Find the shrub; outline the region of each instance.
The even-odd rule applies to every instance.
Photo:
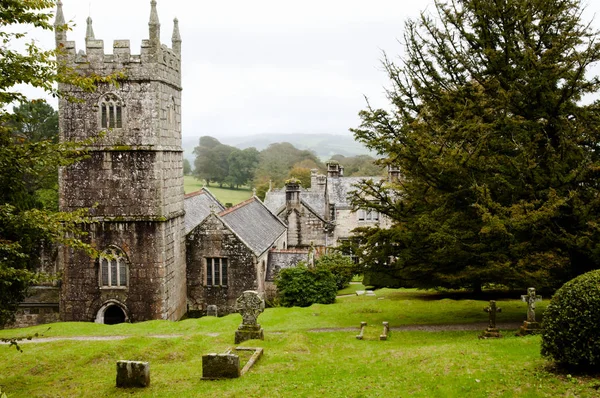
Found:
[[[600,270],[595,270],[579,276],[563,285],[554,295],[544,314],[541,351],[543,356],[551,358],[561,365],[574,368],[591,368],[600,369]]]
[[[296,267],[284,269],[280,271],[275,281],[277,287],[281,305],[287,307],[297,306],[302,307],[306,307],[315,303],[326,304],[334,303],[337,290],[334,276],[329,270],[322,267],[308,268],[304,263],[299,263]]]
[[[335,279],[337,288],[339,290],[348,286],[355,272],[355,266],[351,259],[339,253],[335,253],[333,254],[327,254],[322,256],[316,261],[316,265],[327,269],[332,273]]]

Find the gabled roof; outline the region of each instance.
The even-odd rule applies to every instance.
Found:
[[[350,198],[350,192],[355,191],[356,189],[355,185],[363,181],[373,180],[375,182],[380,181],[386,177],[378,176],[371,177],[328,177],[327,182],[327,190],[330,204],[335,204],[336,208],[351,208]]]
[[[328,209],[326,207],[325,193],[323,192],[307,190],[303,188],[300,192],[300,199],[316,214],[323,218],[327,216]],[[285,187],[283,188],[269,191],[266,195],[264,204],[274,213],[279,213],[282,207],[285,206],[286,200],[286,196]]]
[[[184,199],[185,221],[185,233],[187,234],[204,220],[211,212],[212,207],[216,213],[224,210],[224,206],[212,195],[208,189],[202,188],[201,190],[185,195]]]
[[[229,228],[245,242],[248,246],[257,256],[260,255],[272,247],[274,243],[280,236],[286,232],[286,225],[277,217],[255,196],[243,202],[226,210],[221,211],[218,215]]]

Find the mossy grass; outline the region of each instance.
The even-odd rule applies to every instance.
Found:
[[[233,205],[240,203],[252,197],[252,191],[246,187],[235,189],[221,188],[216,185],[212,185],[207,187],[214,196],[223,204],[231,203]],[[186,194],[200,190],[204,186],[204,182],[192,176],[184,176],[184,190]]]
[[[180,322],[156,321],[108,326],[88,323],[54,323],[44,336],[132,336],[123,340],[103,341],[81,341],[65,340],[23,345],[24,352],[20,353],[9,347],[0,347],[0,384],[10,397],[51,397],[74,396],[107,397],[132,394],[136,396],[193,397],[200,393],[207,397],[264,396],[309,397],[316,396],[339,397],[411,396],[420,397],[510,397],[597,396],[598,381],[592,378],[569,377],[549,372],[549,362],[540,357],[540,336],[518,338],[507,332],[504,339],[478,340],[479,331],[457,332],[392,332],[390,341],[355,340],[360,320],[369,322],[368,335],[377,335],[382,321],[389,321],[390,325],[483,322],[487,319],[483,309],[487,302],[483,300],[445,298],[440,294],[403,289],[383,289],[376,291],[378,297],[355,296],[342,298],[330,305],[316,305],[306,308],[269,308],[258,318],[265,331],[265,341],[248,341],[242,345],[264,347],[266,353],[248,373],[240,379],[219,381],[201,381],[201,354],[224,351],[233,346],[233,334],[241,319],[238,314],[217,318],[188,319]],[[150,361],[151,386],[143,390],[118,390],[115,386],[115,362],[120,359]],[[518,300],[498,300],[503,310],[498,322],[521,321],[525,314],[524,304]],[[31,333],[46,330],[46,326],[25,329],[0,331],[1,336]],[[317,328],[349,328],[356,329],[319,332]],[[544,307],[543,302],[537,307],[540,314]],[[173,335],[159,338],[150,335]]]

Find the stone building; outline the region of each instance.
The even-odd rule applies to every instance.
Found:
[[[61,142],[94,140],[84,148],[89,151],[89,158],[61,170],[59,178],[59,205],[62,212],[90,207],[93,221],[87,228],[87,241],[103,253],[98,259],[92,259],[85,253],[68,248],[60,249],[58,261],[63,271],[60,310],[61,320],[94,320],[110,323],[126,320],[137,321],[152,319],[179,319],[186,311],[184,204],[181,137],[181,40],[176,19],[174,23],[171,48],[160,43],[160,27],[155,0],[151,4],[148,39],[143,40],[140,55],[132,55],[129,40],[115,40],[112,54],[104,54],[104,42],[95,38],[91,18],[87,19],[86,49],[78,52],[73,41],[68,41],[64,30],[56,29],[56,43],[63,51],[58,60],[85,76],[94,73],[103,76],[115,73],[124,73],[126,77],[117,85],[101,84],[95,92],[88,93],[69,85],[59,84],[59,90],[78,99],[74,103],[61,98],[59,105],[60,138]],[[56,17],[56,26],[65,24],[60,0]]]
[[[188,233],[186,241],[187,245],[187,292],[190,312],[204,314],[209,305],[216,306],[221,314],[232,312],[235,301],[245,290],[254,290],[264,295],[266,288],[267,264],[271,249],[285,249],[287,245],[287,229],[284,223],[268,210],[258,198],[253,197],[248,200],[218,213],[214,211]]]
[[[290,248],[307,248],[311,246],[322,247],[333,247],[338,246],[340,242],[352,236],[352,230],[358,227],[367,226],[385,228],[389,227],[390,223],[389,219],[373,210],[365,209],[356,209],[351,205],[350,200],[356,185],[362,181],[367,180],[380,181],[385,178],[380,176],[364,177],[344,177],[344,167],[335,161],[327,163],[327,175],[319,175],[316,170],[312,170],[311,177],[311,187],[307,189],[301,187],[297,181],[288,181],[285,187],[280,189],[270,189],[267,193],[265,199],[265,205],[282,219],[288,226],[288,244]],[[388,181],[397,180],[399,173],[398,169],[390,169],[388,173]]]

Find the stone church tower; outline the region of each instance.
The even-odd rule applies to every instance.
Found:
[[[59,177],[60,193],[59,205],[62,212],[91,207],[92,222],[87,228],[89,242],[102,253],[96,260],[75,249],[63,248],[58,252],[63,274],[60,307],[62,321],[94,321],[102,323],[156,319],[178,320],[186,312],[186,287],[183,176],[181,138],[181,42],[177,19],[174,23],[171,49],[160,43],[160,25],[156,8],[156,0],[152,0],[149,25],[149,39],[143,40],[140,55],[131,55],[129,40],[115,40],[112,54],[104,54],[104,41],[95,39],[91,18],[87,19],[86,50],[77,52],[73,41],[67,41],[66,32],[59,28],[64,22],[62,2],[58,1],[55,26],[57,46],[63,50],[59,60],[83,75],[97,74],[103,76],[118,72],[125,73],[118,85],[102,84],[93,93],[71,86],[60,84],[59,88],[79,101],[71,102],[61,99],[59,104],[60,142],[89,140],[85,147],[89,152],[89,158],[62,170]]]

